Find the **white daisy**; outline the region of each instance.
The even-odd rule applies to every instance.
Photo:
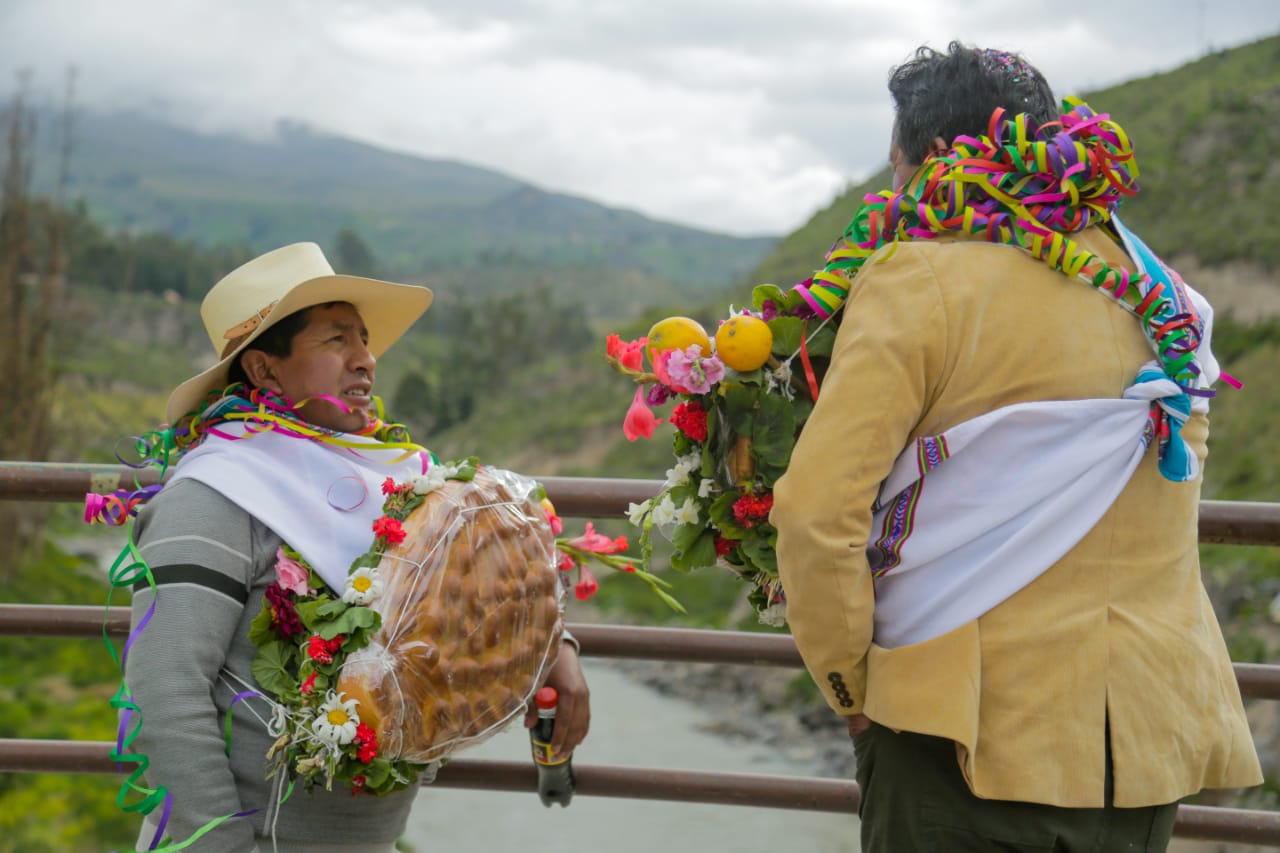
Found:
[[[375,567],[359,567],[347,577],[342,600],[348,604],[359,605],[367,605],[375,601],[381,596],[383,589],[383,582]]]
[[[343,694],[330,690],[311,725],[313,733],[323,742],[329,745],[339,746],[348,744],[354,739],[359,721],[356,707],[359,703],[356,699],[345,700]]]

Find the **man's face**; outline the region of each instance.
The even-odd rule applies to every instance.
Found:
[[[264,384],[270,389],[286,396],[298,407],[298,416],[311,424],[343,432],[357,431],[366,425],[369,418],[376,360],[367,348],[368,332],[362,319],[354,307],[343,302],[329,307],[317,306],[308,312],[306,326],[293,337],[290,356],[284,357],[266,355],[269,378]],[[331,399],[307,399],[325,397]]]

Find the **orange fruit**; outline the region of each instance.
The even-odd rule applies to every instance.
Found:
[[[735,315],[721,325],[715,336],[717,355],[726,366],[740,372],[753,371],[765,364],[771,354],[773,339],[772,333],[766,322],[752,315]]]
[[[656,356],[663,351],[676,349],[683,350],[693,345],[700,345],[702,356],[711,355],[711,343],[706,331],[698,322],[686,317],[676,316],[666,318],[656,323],[649,331],[646,352],[652,364]]]

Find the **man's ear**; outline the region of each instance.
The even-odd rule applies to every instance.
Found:
[[[928,156],[936,157],[945,155],[951,148],[942,137],[934,137],[929,146]]]
[[[265,389],[279,395],[282,391],[273,371],[270,357],[263,350],[249,349],[244,352],[241,357],[241,365],[251,384],[256,387]]]

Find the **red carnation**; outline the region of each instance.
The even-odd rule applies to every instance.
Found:
[[[370,763],[378,754],[378,747],[376,731],[364,723],[359,723],[354,739],[357,746],[357,758],[364,763]]]
[[[314,689],[314,684],[317,674],[316,672],[312,672],[310,676],[301,684],[299,690],[302,695],[310,695]]]
[[[358,774],[351,779],[352,796],[356,796],[363,792],[367,783],[367,777],[362,774]]]
[[[733,512],[736,519],[741,526],[749,528],[767,520],[773,504],[773,498],[771,494],[766,494],[761,496],[747,495],[740,498],[733,504]]]
[[[373,531],[377,537],[384,538],[388,544],[395,545],[404,541],[406,534],[399,520],[386,516],[382,516],[375,521],[372,527]]]
[[[393,478],[387,477],[382,484],[381,490],[383,494],[388,496],[398,492],[400,488]]]
[[[327,650],[331,653],[338,651],[345,640],[345,635],[339,634],[326,642]]]
[[[333,658],[326,641],[318,635],[314,635],[309,639],[307,651],[309,657],[313,660],[321,664],[327,664],[332,663]]]
[[[691,439],[698,442],[706,441],[707,435],[707,413],[697,401],[689,401],[678,404],[673,410],[669,421]]]
[[[730,553],[736,546],[736,542],[718,534],[715,538],[714,545],[717,556],[724,556]]]

